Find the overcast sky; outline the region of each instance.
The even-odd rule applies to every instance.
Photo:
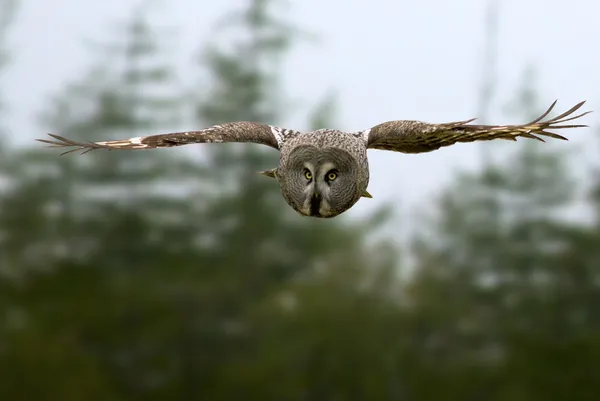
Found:
[[[486,0],[427,0],[413,1],[391,0],[290,0],[291,6],[285,18],[320,36],[319,42],[300,44],[292,50],[285,73],[286,87],[290,96],[307,102],[322,97],[331,89],[339,90],[340,100],[337,123],[341,129],[358,130],[390,119],[416,119],[434,122],[454,121],[476,117],[483,54]],[[558,108],[566,108],[581,100],[588,100],[588,108],[597,110],[600,103],[599,2],[591,0],[500,0],[499,91],[489,122],[502,124],[520,122],[502,112],[504,105],[511,97],[527,64],[534,63],[539,69],[540,96],[546,105],[559,98]],[[115,22],[124,21],[136,2],[127,0],[37,0],[23,2],[11,39],[15,61],[2,79],[10,97],[12,135],[20,143],[47,132],[33,120],[49,95],[59,90],[64,83],[85,71],[91,61],[83,43],[84,39],[104,38]],[[371,150],[372,179],[369,189],[374,198],[361,200],[348,214],[358,216],[385,201],[400,202],[406,214],[416,202],[429,201],[457,167],[476,168],[479,164],[481,147],[470,144],[459,145],[423,155],[405,155]],[[226,13],[245,4],[245,0],[195,1],[173,0],[160,7],[160,26],[177,26],[178,48],[174,49],[184,80],[194,66],[192,54],[201,44],[210,42],[212,25]],[[572,149],[593,133],[585,129],[567,132],[573,142],[557,144]],[[305,117],[295,114],[284,124],[291,128],[304,128]],[[486,143],[490,151],[506,148],[504,144]],[[588,116],[586,122],[594,126],[598,113]],[[596,160],[600,152],[594,148]],[[496,158],[502,160],[503,151]]]

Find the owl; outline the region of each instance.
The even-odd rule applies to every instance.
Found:
[[[256,122],[242,121],[225,123],[194,131],[166,133],[116,140],[85,143],[77,142],[52,134],[47,134],[55,140],[36,139],[53,147],[73,148],[61,154],[80,150],[84,153],[97,149],[118,150],[138,150],[172,147],[202,143],[250,142],[268,146],[279,151],[279,166],[259,173],[277,180],[282,196],[289,206],[302,215],[319,218],[331,218],[339,215],[351,208],[363,197],[372,198],[367,189],[369,182],[369,167],[367,150],[374,149],[412,154],[429,152],[458,143],[501,139],[515,141],[520,137],[534,139],[544,142],[542,136],[564,140],[568,139],[548,130],[582,127],[587,125],[562,124],[582,117],[590,112],[572,116],[586,102],[581,102],[559,116],[544,120],[555,106],[556,101],[540,117],[528,123],[520,125],[477,125],[472,123],[475,119],[443,123],[429,123],[412,120],[399,120],[384,122],[362,131],[346,132],[334,129],[320,129],[308,132],[304,132]]]

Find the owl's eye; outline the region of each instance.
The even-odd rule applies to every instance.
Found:
[[[304,174],[307,180],[308,178],[308,180],[312,179],[312,174],[309,170],[305,170],[305,173]]]
[[[337,177],[337,173],[332,171],[328,173],[327,177],[329,181],[334,181]]]

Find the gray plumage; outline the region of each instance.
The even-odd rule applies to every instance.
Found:
[[[568,139],[547,130],[583,127],[587,125],[562,124],[581,117],[591,112],[570,116],[586,102],[581,102],[559,116],[543,121],[555,106],[556,100],[544,114],[529,123],[518,125],[480,125],[470,124],[474,119],[455,122],[435,124],[410,120],[388,121],[365,130],[351,133],[332,129],[321,129],[309,132],[302,132],[255,122],[242,121],[215,125],[201,130],[152,135],[119,140],[85,143],[73,141],[54,134],[49,134],[54,140],[36,139],[53,147],[69,147],[74,148],[62,154],[81,150],[83,154],[95,149],[122,150],[150,149],[202,143],[249,142],[265,145],[278,150],[280,154],[279,166],[259,173],[276,179],[279,183],[283,198],[293,209],[305,216],[322,217],[334,217],[349,209],[362,197],[372,197],[367,191],[369,181],[368,148],[406,153],[424,153],[461,142],[501,139],[516,141],[518,136],[543,141],[542,136],[564,140]]]

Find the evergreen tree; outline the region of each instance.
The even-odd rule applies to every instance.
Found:
[[[5,199],[7,209],[15,209],[5,216],[5,225],[13,227],[3,255],[19,267],[20,274],[33,270],[44,270],[55,261],[68,259],[81,261],[94,258],[95,249],[107,250],[99,241],[110,241],[104,245],[120,250],[119,257],[123,261],[137,257],[151,258],[151,252],[140,253],[132,244],[123,242],[122,237],[108,234],[117,227],[109,227],[109,216],[131,212],[140,218],[156,218],[156,203],[162,198],[177,210],[172,196],[156,193],[158,188],[176,176],[182,180],[195,172],[191,163],[184,158],[179,162],[165,153],[145,157],[139,153],[101,152],[88,154],[84,157],[57,157],[57,153],[37,148],[12,157],[11,174],[17,179],[11,195]],[[117,136],[131,136],[150,126],[161,128],[172,122],[171,115],[177,106],[174,95],[165,97],[160,91],[174,93],[177,89],[172,82],[168,66],[157,65],[156,35],[151,32],[144,19],[145,8],[134,11],[132,20],[125,30],[126,43],[121,46],[107,47],[101,57],[102,62],[83,81],[70,84],[63,94],[54,99],[53,109],[45,112],[42,119],[45,129],[85,141]],[[150,234],[143,232],[131,232],[130,237],[141,240]],[[25,249],[33,246],[38,251],[25,257]],[[16,208],[18,204],[28,206]],[[92,226],[99,231],[89,230]]]
[[[2,0],[0,3],[0,74],[10,61],[7,43],[7,35],[14,19],[17,8],[17,0]],[[4,96],[0,96],[0,139],[4,134],[6,127],[1,119],[5,116],[6,108]],[[2,145],[0,143],[0,155],[2,155]]]
[[[252,318],[254,309],[273,300],[289,282],[307,276],[318,263],[329,263],[347,255],[360,255],[364,248],[362,244],[369,228],[338,221],[318,221],[300,218],[282,199],[277,183],[255,173],[277,165],[278,154],[259,145],[247,144],[221,144],[206,148],[209,168],[203,177],[218,186],[219,192],[206,209],[206,224],[213,228],[209,241],[211,246],[207,253],[204,282],[210,284],[212,298],[202,304],[204,313],[189,323],[199,330],[193,337],[202,340],[202,346],[188,346],[190,372],[194,372],[188,383],[196,388],[187,396],[214,391],[234,399],[245,396],[249,390],[261,391],[268,385],[260,380],[247,382],[245,377],[235,374],[240,363],[247,369],[263,369],[256,354],[262,347],[260,324]],[[207,95],[200,103],[197,114],[200,127],[228,121],[246,120],[277,124],[285,117],[285,91],[280,84],[281,61],[292,41],[295,30],[289,23],[281,24],[281,16],[273,16],[277,1],[252,0],[247,7],[226,19],[234,22],[238,36],[226,47],[230,49],[209,47],[204,59],[212,85],[203,90]],[[327,124],[327,116],[318,114],[312,123]],[[198,367],[199,360],[206,361]]]
[[[17,2],[14,0],[2,0],[0,3],[0,74],[2,73],[9,62],[9,55],[7,43],[9,29],[13,21],[16,9]],[[5,99],[6,95],[4,90],[0,87],[0,195],[4,191],[10,176],[6,170],[8,165],[5,154],[7,139],[5,132],[7,127],[5,120],[6,112]],[[6,269],[3,261],[4,257],[0,253],[0,280]],[[3,233],[0,229],[0,251],[4,242]]]
[[[230,266],[241,285],[247,281],[239,274],[253,276],[260,274],[275,280],[274,285],[310,265],[312,261],[306,255],[328,254],[338,248],[334,245],[347,237],[348,245],[360,240],[357,236],[344,234],[337,223],[302,219],[282,200],[277,183],[271,179],[256,175],[258,171],[278,165],[278,152],[251,144],[221,144],[211,148],[208,153],[211,172],[206,175],[221,191],[207,210],[211,226],[224,228],[214,232],[213,248],[223,260],[214,260],[214,266],[221,266],[221,274],[227,274],[223,266]],[[245,9],[226,19],[239,22],[240,39],[233,42],[231,52],[210,48],[207,52],[207,64],[213,86],[204,91],[208,95],[198,108],[199,125],[221,124],[226,121],[246,120],[277,124],[284,119],[286,99],[281,97],[285,90],[278,84],[281,66],[278,62],[291,44],[293,28],[271,14],[278,3],[272,0],[255,0]],[[265,249],[276,248],[279,255],[284,255],[288,262],[283,264],[275,258],[269,263],[263,263]],[[326,239],[329,230],[336,235],[343,235],[334,241]],[[317,226],[324,235],[315,236]],[[245,266],[241,272],[237,269],[241,266]],[[231,252],[220,252],[227,248]],[[253,286],[252,291],[261,290]],[[289,271],[280,270],[285,266]],[[254,238],[250,242],[243,239]]]
[[[591,306],[599,293],[585,281],[596,277],[573,255],[575,238],[581,237],[581,230],[560,218],[563,211],[571,205],[575,187],[568,165],[569,159],[550,145],[523,141],[504,162],[492,166],[480,174],[464,174],[441,198],[439,219],[434,229],[435,240],[422,239],[417,276],[411,288],[411,300],[415,309],[413,324],[415,348],[414,364],[426,370],[416,374],[415,383],[424,372],[434,376],[440,387],[452,391],[448,399],[464,399],[484,395],[493,399],[560,399],[566,388],[583,398],[594,387],[586,367],[597,354],[589,347],[590,355],[568,359],[570,373],[553,367],[541,368],[556,358],[566,358],[567,354],[592,345],[581,338],[589,330],[595,331],[597,326],[590,320],[593,313]],[[517,109],[535,111],[537,107],[531,71],[527,71]],[[581,316],[585,321],[573,325],[574,316]],[[576,294],[578,290],[588,294],[587,300]],[[538,113],[531,112],[523,118],[533,117]],[[432,388],[427,386],[419,387],[426,392]]]
[[[232,145],[206,146],[208,160],[195,160],[192,149],[175,149],[140,152],[92,152],[80,157],[72,155],[59,158],[55,152],[35,147],[13,155],[13,186],[0,200],[0,228],[6,235],[0,253],[12,275],[2,282],[3,312],[14,317],[11,328],[1,335],[5,347],[0,370],[7,382],[15,385],[4,387],[8,399],[14,399],[21,383],[30,389],[20,399],[38,399],[43,391],[47,398],[66,398],[72,381],[78,381],[72,397],[85,392],[85,399],[236,399],[253,393],[264,394],[270,383],[250,380],[237,370],[253,360],[252,369],[261,370],[261,354],[273,352],[263,340],[261,322],[272,319],[261,311],[274,309],[282,292],[297,282],[319,282],[319,271],[358,270],[355,281],[343,281],[360,300],[360,283],[380,277],[394,266],[388,251],[369,250],[364,244],[366,235],[374,228],[368,222],[318,221],[302,219],[284,203],[275,182],[254,173],[274,165],[277,155],[249,144],[245,147]],[[174,84],[168,81],[171,69],[162,62],[143,8],[138,8],[120,38],[126,38],[101,54],[102,61],[82,80],[68,86],[45,115],[45,129],[83,140],[136,136],[142,132],[172,130],[172,113],[180,104],[157,94],[178,92]],[[256,0],[236,19],[247,34],[238,44],[238,57],[211,48],[207,62],[215,92],[198,107],[199,125],[242,119],[275,122],[282,117],[275,72],[264,68],[282,53],[289,34],[268,15],[274,3]],[[278,335],[277,347],[285,344],[286,332],[276,327],[269,331]],[[341,362],[352,350],[352,340],[336,358]],[[350,320],[354,303],[349,301],[343,314]],[[339,382],[340,391],[350,392],[348,382]],[[326,295],[329,287],[323,283],[321,292]],[[284,355],[295,356],[289,347]],[[277,308],[271,318],[281,316]],[[44,365],[51,371],[42,375]]]
[[[588,199],[592,206],[592,212],[594,213],[595,225],[600,233],[600,166],[596,163],[591,169],[590,173],[591,183],[591,187],[588,193]],[[596,150],[595,154],[600,154],[600,131],[596,130]]]
[[[0,201],[0,227],[5,234],[0,253],[7,278],[4,282],[7,308],[15,309],[29,324],[8,337],[16,341],[4,360],[21,360],[22,370],[12,370],[8,364],[3,366],[3,377],[15,377],[14,383],[28,383],[28,388],[50,393],[59,398],[68,391],[72,377],[56,369],[46,378],[35,365],[47,358],[46,366],[80,365],[79,358],[85,358],[91,366],[81,371],[82,389],[88,399],[121,396],[130,399],[154,390],[168,373],[170,360],[161,357],[160,328],[146,336],[141,335],[171,312],[163,302],[168,288],[160,288],[171,264],[182,269],[194,265],[198,252],[194,243],[196,226],[193,205],[186,196],[175,196],[163,189],[176,176],[183,186],[187,178],[198,171],[187,157],[177,159],[167,153],[148,154],[105,152],[78,157],[58,157],[54,152],[36,147],[14,155],[11,161],[14,183]],[[124,32],[125,44],[108,49],[98,68],[82,81],[72,84],[54,100],[55,109],[45,113],[43,121],[55,132],[84,140],[124,135],[133,136],[151,126],[160,129],[174,120],[170,116],[177,105],[160,91],[174,93],[178,90],[170,80],[170,69],[157,57],[156,38],[146,21],[144,8],[137,9]],[[48,353],[26,359],[23,351],[42,348],[38,341],[46,341]],[[147,385],[158,375],[158,384]],[[33,394],[24,398],[38,399]]]

